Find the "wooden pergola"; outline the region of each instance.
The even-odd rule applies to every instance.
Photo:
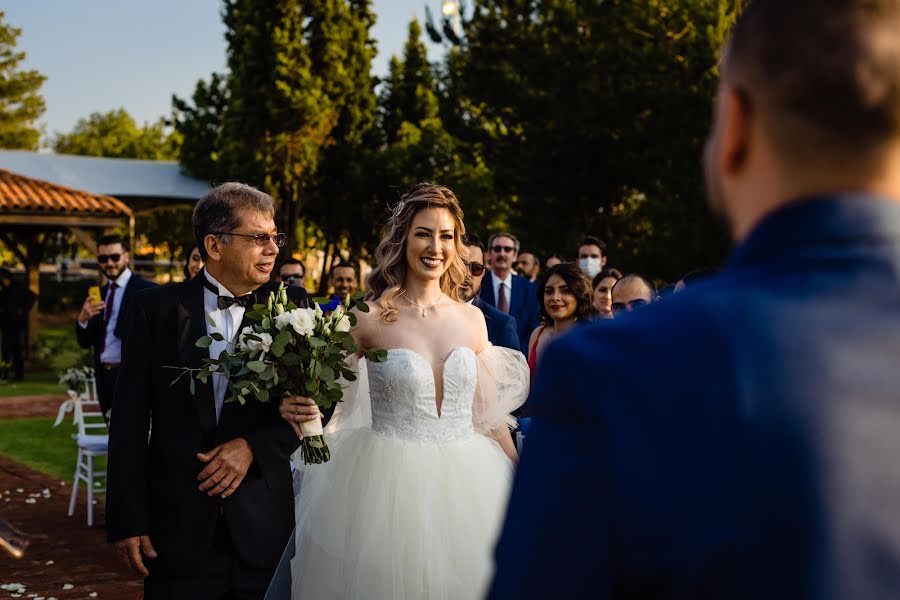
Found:
[[[114,197],[89,193],[0,169],[0,240],[24,266],[29,289],[39,295],[39,267],[54,237],[62,233],[73,232],[80,241],[90,247],[95,246],[95,237],[90,233],[116,228],[127,222],[132,240],[134,231],[134,213],[126,204]],[[32,337],[35,332],[34,323],[37,311],[36,304],[30,319]]]

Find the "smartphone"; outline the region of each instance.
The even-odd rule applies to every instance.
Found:
[[[102,303],[103,301],[101,297],[100,286],[91,286],[88,291],[88,297],[95,303]]]

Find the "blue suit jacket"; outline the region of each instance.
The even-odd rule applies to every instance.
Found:
[[[489,340],[492,345],[505,347],[516,350],[521,350],[516,326],[516,322],[514,318],[487,304],[477,297],[475,297],[473,304],[483,312],[487,327]]]
[[[539,309],[534,284],[521,276],[513,275],[511,295],[508,314],[515,319],[519,341],[519,348],[523,353],[527,353],[530,335],[539,323]],[[496,308],[497,304],[494,294],[493,283],[494,274],[490,272],[483,279],[480,295],[481,300],[487,304]]]
[[[530,402],[533,419],[497,552],[498,568],[491,599],[552,598],[882,599],[900,594],[900,374],[900,204],[867,197],[804,199],[769,215],[736,250],[721,276],[623,318],[579,328],[546,351]]]

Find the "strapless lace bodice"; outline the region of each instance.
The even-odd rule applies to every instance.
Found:
[[[422,356],[409,349],[393,349],[388,351],[388,361],[381,363],[369,363],[368,371],[372,413],[372,429],[382,434],[406,440],[434,443],[450,443],[474,435],[472,412],[477,380],[476,355],[469,347],[459,347],[452,351],[443,364],[443,397],[440,416],[437,411],[436,387],[431,366]]]

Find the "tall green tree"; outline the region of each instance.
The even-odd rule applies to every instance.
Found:
[[[35,70],[20,70],[20,64],[26,57],[26,53],[17,51],[16,46],[21,30],[4,22],[5,13],[0,10],[0,148],[38,150],[40,132],[36,125],[36,121],[45,111],[45,102],[39,91],[46,77]]]
[[[198,81],[190,101],[172,95],[172,115],[170,123],[182,138],[179,154],[179,162],[187,173],[196,177],[211,181],[215,179],[219,154],[218,147],[222,130],[223,117],[228,99],[226,77],[221,74],[213,73],[208,83],[202,79]]]
[[[103,113],[92,113],[88,118],[80,118],[70,133],[56,135],[52,146],[57,153],[107,157],[162,160],[171,160],[177,158],[180,136],[176,133],[169,133],[164,118],[139,126],[128,112],[123,107]]]
[[[609,238],[615,248],[611,259],[620,267],[670,279],[697,265],[717,263],[724,254],[724,238],[706,214],[699,160],[709,121],[716,77],[717,53],[738,6],[731,0],[605,0],[550,1],[481,0],[465,27],[465,40],[447,61],[453,89],[447,105],[454,114],[445,120],[454,136],[480,143],[495,174],[498,198],[506,198],[515,209],[512,225],[535,250],[572,252],[580,236],[590,231]]]

